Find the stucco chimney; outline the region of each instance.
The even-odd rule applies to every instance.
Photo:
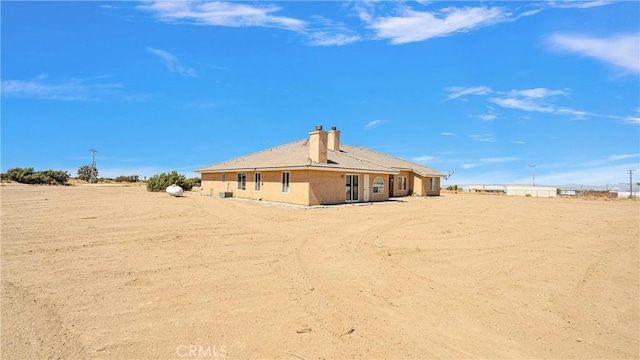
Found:
[[[331,131],[328,132],[328,149],[330,150],[339,151],[340,149],[340,131],[337,130],[336,127],[332,127]]]
[[[327,163],[327,132],[322,130],[322,126],[317,124],[316,130],[309,133],[310,138],[309,141],[309,157],[313,162],[320,163]]]

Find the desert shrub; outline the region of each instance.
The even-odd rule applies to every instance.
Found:
[[[98,177],[98,169],[90,165],[84,165],[80,167],[79,167],[77,171],[78,178],[81,180],[89,182],[90,181],[97,181]]]
[[[137,175],[132,175],[130,176],[118,176],[112,180],[116,181],[114,182],[138,182],[139,180],[139,176]]]
[[[14,168],[10,169],[5,173],[1,175],[2,179],[27,184],[64,184],[69,180],[70,176],[66,171],[52,170],[40,171],[36,171],[31,167],[27,168]]]
[[[166,190],[166,188],[174,184],[175,184],[183,188],[183,190],[188,191],[194,186],[184,175],[178,174],[175,170],[170,173],[163,173],[152,176],[147,182],[147,191],[158,192],[162,192]]]

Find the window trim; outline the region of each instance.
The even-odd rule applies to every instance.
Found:
[[[290,172],[288,171],[285,171],[281,172],[281,192],[285,194],[286,194],[290,193]]]
[[[359,202],[360,200],[359,194],[360,190],[360,183],[359,174],[346,174],[345,177],[345,191],[347,186],[346,184],[347,178],[351,179],[349,186],[351,199],[347,199],[346,196],[346,190],[345,193],[345,202],[350,203],[355,202]],[[355,180],[355,185],[354,182],[354,178]],[[355,200],[354,198],[355,195]]]
[[[398,190],[401,191],[406,191],[407,189],[407,177],[405,176],[398,176]]]
[[[255,172],[254,175],[254,191],[259,192],[261,191],[261,172]]]
[[[240,172],[238,173],[237,174],[237,190],[246,190],[246,172]]]
[[[375,194],[384,194],[384,180],[381,176],[377,176],[373,179],[372,188],[372,193]],[[376,184],[376,180],[380,179],[380,182],[377,186]]]

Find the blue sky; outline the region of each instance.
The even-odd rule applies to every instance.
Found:
[[[97,149],[97,164],[101,176],[133,175],[149,176],[174,169],[189,176],[199,167],[304,138],[318,124],[341,129],[343,143],[363,146],[423,164],[445,173],[455,172],[447,183],[528,183],[531,179],[530,165],[536,165],[536,184],[602,184],[628,181],[627,170],[634,169],[640,181],[640,3],[599,1],[475,2],[324,1],[198,2],[169,1],[121,2],[1,2],[2,171],[15,167],[64,169],[75,175],[78,167],[91,162],[90,149]]]

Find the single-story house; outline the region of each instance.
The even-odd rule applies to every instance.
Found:
[[[203,192],[213,195],[231,192],[233,197],[306,205],[342,204],[343,203],[384,201],[392,197],[413,195],[422,196],[440,196],[440,179],[446,175],[427,167],[365,148],[340,144],[340,132],[334,127],[329,131],[323,131],[322,126],[316,126],[316,130],[309,133],[309,137],[304,139],[241,157],[197,169],[201,176],[201,187]]]

